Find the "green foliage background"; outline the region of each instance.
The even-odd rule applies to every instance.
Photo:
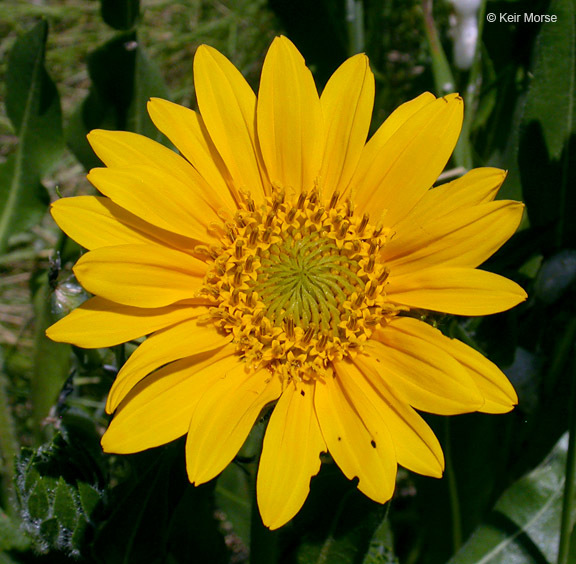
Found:
[[[481,37],[471,69],[459,71],[454,64],[451,5],[427,0],[105,0],[3,1],[0,6],[0,205],[0,564],[68,562],[120,563],[387,564],[565,564],[576,561],[575,437],[576,431],[576,177],[576,9],[575,0],[484,0],[476,17]],[[284,528],[273,533],[261,526],[252,488],[264,422],[258,423],[235,461],[215,481],[195,489],[186,480],[182,441],[132,456],[103,456],[98,441],[107,423],[102,403],[117,370],[134,348],[134,343],[108,350],[82,350],[46,340],[44,329],[86,298],[69,270],[81,250],[59,232],[47,215],[47,203],[61,195],[92,193],[83,175],[98,162],[84,139],[92,127],[133,130],[162,141],[146,114],[145,101],[157,95],[194,108],[192,61],[197,45],[208,42],[228,56],[255,87],[269,41],[281,32],[292,38],[310,65],[320,88],[346,56],[365,50],[378,80],[373,128],[399,104],[425,90],[462,92],[466,102],[465,130],[449,168],[456,174],[474,166],[497,166],[510,171],[500,197],[524,200],[527,212],[519,233],[483,267],[516,280],[528,290],[529,301],[511,311],[484,319],[447,318],[440,320],[441,330],[478,348],[506,371],[521,399],[515,412],[502,416],[474,414],[449,418],[426,417],[439,436],[447,457],[446,477],[438,481],[400,470],[395,498],[383,507],[368,500],[327,459],[300,514]],[[555,14],[557,22],[533,23],[498,21],[500,14]]]

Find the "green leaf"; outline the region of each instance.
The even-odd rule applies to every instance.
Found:
[[[570,539],[570,543],[568,561],[571,562],[576,562],[576,525],[575,525],[572,530],[572,531]]]
[[[9,237],[15,233],[26,229],[39,220],[45,209],[48,197],[40,182],[43,175],[47,173],[57,160],[63,149],[63,142],[60,104],[56,88],[44,68],[45,47],[48,30],[46,22],[42,21],[16,41],[10,53],[6,78],[6,109],[19,140],[16,150],[0,168],[0,253],[5,251]]]
[[[0,164],[0,253],[4,253],[7,247],[9,238],[13,235],[24,231],[33,225],[38,223],[44,215],[49,201],[48,193],[40,182],[40,177],[34,167],[28,167],[26,163],[25,147],[22,146],[22,139],[15,154],[10,155],[4,163]]]
[[[337,512],[331,519],[331,529],[321,543],[315,542],[304,542],[299,550],[298,559],[298,564],[343,564],[363,562],[363,558],[369,549],[369,544],[376,526],[378,510],[367,511],[360,511],[357,502],[347,495],[342,500]]]
[[[527,204],[531,224],[538,227],[549,226],[556,230],[557,246],[576,241],[576,230],[570,210],[576,209],[576,196],[572,188],[576,179],[575,167],[576,157],[576,126],[575,113],[576,91],[576,8],[573,0],[551,0],[549,13],[557,16],[557,22],[542,24],[536,48],[532,82],[527,98],[521,126],[518,155],[525,200]]]
[[[71,362],[70,345],[52,341],[46,337],[45,332],[48,327],[57,321],[57,316],[52,312],[51,291],[46,272],[40,272],[33,281],[33,303],[35,315],[34,362],[30,394],[36,435],[41,441],[42,437],[43,422],[57,399],[65,381],[69,375]]]
[[[92,444],[100,439],[93,423],[90,436],[82,429],[75,428],[66,414],[61,421],[62,434],[57,434],[54,440],[41,446],[37,449],[23,449],[16,461],[16,472],[15,481],[18,506],[22,522],[22,528],[34,543],[36,550],[43,553],[58,551],[77,557],[83,554],[86,544],[87,530],[92,524],[92,514],[102,497],[101,486],[104,480],[100,472],[101,461],[92,457]],[[103,458],[100,451],[99,458]]]
[[[169,561],[167,554],[172,553],[177,562],[208,562],[215,564],[223,564],[227,559],[223,540],[217,529],[214,517],[213,492],[213,483],[195,487],[191,485],[186,477],[184,455],[184,445],[182,441],[177,441],[172,444],[125,458],[131,462],[131,472],[128,478],[109,492],[108,517],[99,525],[94,544],[94,552],[98,562],[126,563],[141,562],[159,563]]]
[[[222,473],[218,478],[215,493],[216,504],[224,513],[225,521],[230,523],[233,533],[247,546],[250,540],[251,493],[250,490],[250,478],[245,469],[236,464],[230,464]]]
[[[385,517],[376,530],[370,542],[369,548],[362,564],[398,564],[399,561],[394,552],[394,548],[392,530],[389,520]]]
[[[31,521],[40,521],[48,517],[50,513],[50,502],[45,482],[41,479],[39,479],[30,493],[27,502],[27,508]]]
[[[500,498],[486,523],[479,527],[456,555],[450,560],[448,564],[508,564],[512,562],[521,562],[525,564],[555,563],[558,551],[559,529],[562,507],[562,496],[564,488],[564,475],[567,447],[567,434],[556,445],[550,454],[541,465],[510,487]]]
[[[48,34],[48,24],[43,20],[16,41],[10,53],[6,78],[6,111],[22,144],[26,144],[26,158],[27,166],[33,165],[42,173],[50,171],[63,148],[62,124],[60,104],[57,89],[46,70],[44,64],[46,42]]]
[[[170,554],[174,557],[175,562],[209,562],[213,564],[228,564],[231,560],[222,532],[215,518],[214,495],[214,481],[198,486],[192,486],[183,475],[185,487],[183,494],[168,507],[170,518],[168,530],[168,545]],[[183,463],[180,469],[184,469]],[[229,536],[227,540],[233,540]]]
[[[136,51],[133,93],[131,102],[128,111],[128,120],[127,125],[129,130],[136,132],[151,138],[160,140],[161,136],[148,115],[147,108],[147,103],[151,97],[169,98],[169,93],[161,73],[159,69],[151,59],[150,60],[142,47],[138,47]]]
[[[12,490],[14,473],[13,462],[19,449],[19,442],[13,415],[13,398],[9,391],[12,380],[8,380],[5,373],[4,351],[2,345],[0,345],[0,452],[3,460],[3,464],[0,468],[0,498],[3,506],[11,499],[13,494]],[[2,525],[2,514],[0,510],[0,529]],[[0,552],[2,543],[0,530]]]
[[[55,516],[57,516],[59,524],[65,529],[74,530],[79,517],[77,504],[75,498],[73,488],[66,483],[62,477],[59,477],[54,494],[53,511]]]
[[[135,26],[137,20],[139,15],[139,0],[101,0],[101,14],[104,21],[110,26],[118,30],[128,30]]]
[[[78,491],[81,505],[83,511],[85,515],[90,516],[94,510],[101,498],[101,493],[98,489],[91,485],[84,482],[78,482]]]
[[[557,16],[557,22],[542,25],[537,42],[531,86],[527,97],[524,116],[524,122],[537,121],[542,125],[542,134],[549,157],[555,160],[559,159],[565,144],[574,130],[574,100],[576,96],[575,74],[576,70],[575,15],[573,0],[551,0],[549,13]]]
[[[59,547],[60,543],[60,529],[57,518],[53,517],[42,521],[39,525],[38,529],[39,535],[46,547]]]
[[[374,503],[358,491],[354,484],[347,480],[335,465],[325,464],[318,475],[312,481],[310,494],[303,508],[293,521],[293,542],[298,545],[295,563],[301,564],[361,564],[369,550],[373,536],[382,521],[384,509],[382,505]]]
[[[563,250],[551,257],[543,263],[536,279],[535,288],[535,295],[547,304],[552,304],[559,300],[565,292],[566,293],[576,280],[576,251],[572,250]]]
[[[159,140],[163,137],[155,128],[147,113],[146,104],[150,97],[159,97],[168,98],[167,89],[158,69],[147,57],[138,41],[136,31],[118,35],[96,50],[88,57],[88,69],[92,84],[89,94],[72,116],[67,133],[68,142],[76,156],[87,169],[101,164],[86,141],[86,133],[96,128],[133,131]]]

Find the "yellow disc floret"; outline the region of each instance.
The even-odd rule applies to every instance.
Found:
[[[221,227],[222,248],[205,249],[215,262],[207,276],[202,293],[215,301],[208,317],[223,331],[232,334],[239,353],[255,368],[265,365],[286,380],[292,379],[307,380],[324,377],[329,370],[331,361],[357,354],[376,327],[386,324],[400,310],[386,301],[385,290],[388,269],[378,261],[379,251],[389,235],[382,227],[370,225],[369,216],[356,217],[350,200],[340,205],[336,194],[325,207],[315,191],[290,199],[282,191],[277,191],[259,207],[245,194],[241,210]]]

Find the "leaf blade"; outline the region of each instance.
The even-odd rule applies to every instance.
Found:
[[[41,176],[48,172],[63,150],[63,140],[60,104],[56,88],[44,68],[45,47],[48,31],[47,23],[42,21],[17,40],[10,53],[6,81],[6,110],[20,139],[16,150],[2,166],[0,172],[0,252],[5,251],[10,235],[27,228],[40,218],[48,199],[46,193],[40,184]]]

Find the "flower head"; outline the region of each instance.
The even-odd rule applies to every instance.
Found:
[[[509,411],[517,402],[515,391],[497,367],[474,350],[418,319],[423,310],[464,315],[485,315],[505,310],[526,299],[522,288],[505,278],[476,268],[514,234],[522,216],[522,204],[493,199],[506,174],[498,169],[477,169],[448,184],[430,189],[449,159],[462,125],[462,100],[457,94],[438,99],[428,92],[398,108],[366,143],[374,99],[374,80],[365,55],[352,56],[334,74],[319,97],[311,75],[295,46],[283,36],[274,41],[265,59],[258,97],[226,57],[208,46],[199,47],[193,64],[199,113],[157,98],[149,102],[149,116],[180,151],[180,155],[142,136],[125,132],[93,131],[88,139],[106,167],[90,171],[89,179],[103,195],[66,198],[53,203],[52,214],[62,229],[89,250],[77,263],[73,272],[93,297],[48,330],[50,338],[86,347],[110,346],[148,335],[122,368],[108,396],[107,411],[116,414],[101,442],[107,452],[132,453],[160,445],[187,434],[186,458],[189,480],[197,485],[212,479],[234,458],[265,406],[275,404],[265,434],[257,481],[258,504],[265,525],[279,528],[297,513],[308,495],[310,479],[320,468],[320,453],[328,452],[349,479],[357,477],[359,490],[380,503],[393,494],[397,464],[424,475],[440,477],[444,464],[441,446],[416,409],[445,415],[476,411],[499,413]]]

